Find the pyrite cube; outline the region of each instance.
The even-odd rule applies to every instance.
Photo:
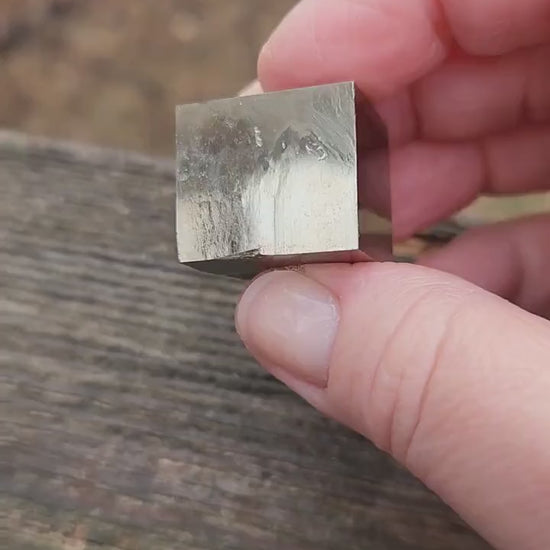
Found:
[[[180,262],[208,272],[247,278],[269,268],[323,262],[355,262],[390,259],[392,254],[391,215],[387,135],[381,120],[352,82],[347,82],[239,98],[216,100],[201,104],[178,106],[176,112],[177,182],[177,248]]]

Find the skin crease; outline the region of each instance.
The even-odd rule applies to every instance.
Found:
[[[322,412],[359,431],[395,457],[437,493],[498,550],[550,549],[550,321],[550,214],[471,230],[443,249],[420,258],[419,265],[381,264],[309,266],[300,271],[271,272],[256,279],[243,295],[236,316],[237,328],[246,346],[264,367]],[[259,78],[267,91],[353,79],[374,102],[390,131],[392,191],[396,235],[400,240],[458,210],[483,193],[517,193],[550,189],[550,0],[302,0],[282,23],[262,50],[259,61]],[[263,89],[256,83],[244,93],[259,93]]]

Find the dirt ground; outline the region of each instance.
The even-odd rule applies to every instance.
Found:
[[[173,113],[175,104],[232,95],[255,76],[257,51],[279,19],[295,4],[295,0],[0,0],[0,127],[19,129],[29,133],[76,140],[170,156],[173,151]]]

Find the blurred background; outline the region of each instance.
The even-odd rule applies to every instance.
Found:
[[[255,76],[257,52],[281,17],[295,4],[297,0],[0,0],[0,127],[17,129],[28,133],[87,142],[161,155],[173,155],[174,106],[179,103],[234,95]]]

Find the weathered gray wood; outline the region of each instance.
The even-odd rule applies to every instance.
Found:
[[[481,549],[487,547],[429,492],[361,438],[323,419],[268,376],[248,356],[233,333],[233,308],[242,284],[199,274],[177,265],[174,239],[174,184],[171,163],[139,157],[40,141],[9,133],[0,133],[0,533],[1,547],[13,549],[297,549]]]

